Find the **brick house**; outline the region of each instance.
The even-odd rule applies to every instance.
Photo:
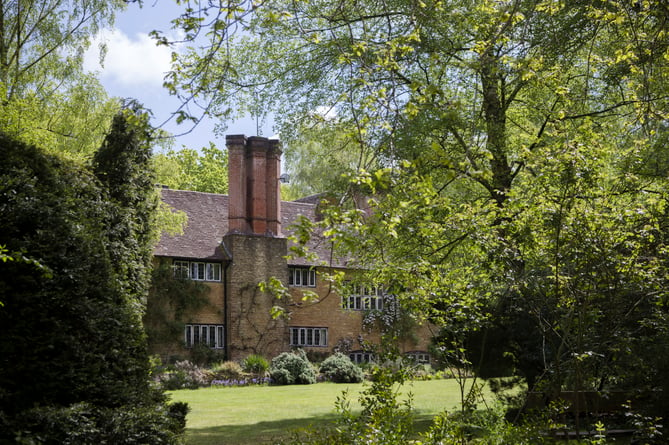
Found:
[[[155,352],[163,356],[184,357],[194,345],[204,345],[219,351],[229,360],[239,360],[254,353],[270,358],[284,351],[299,347],[315,355],[327,356],[337,349],[347,353],[357,362],[366,361],[373,357],[371,345],[378,343],[380,338],[379,330],[363,326],[363,320],[372,310],[383,311],[388,298],[375,288],[363,287],[344,298],[331,290],[330,284],[321,278],[321,273],[339,270],[348,273],[345,260],[332,259],[328,243],[323,240],[314,240],[310,248],[326,261],[327,267],[319,266],[302,258],[288,259],[290,225],[302,215],[313,220],[317,218],[318,198],[308,198],[290,202],[280,201],[280,147],[278,141],[259,137],[233,135],[226,138],[229,167],[229,195],[162,189],[161,195],[164,202],[188,215],[188,222],[182,235],[163,235],[154,250],[155,261],[170,266],[175,276],[202,283],[208,288],[207,303],[193,312],[181,315],[178,326],[184,329],[179,341],[168,342]],[[416,325],[411,335],[399,342],[400,351],[420,361],[429,361],[428,348],[431,333],[428,325]],[[273,294],[260,291],[258,284],[266,281],[274,276],[287,286],[292,299],[277,299]],[[281,305],[290,316],[273,318],[271,309]],[[315,292],[318,298],[304,302],[302,297],[305,290]]]

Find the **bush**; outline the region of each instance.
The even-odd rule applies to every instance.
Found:
[[[245,377],[244,373],[241,366],[237,362],[231,361],[226,361],[221,363],[215,364],[211,369],[213,379],[217,380],[236,379],[240,379]]]
[[[197,344],[191,349],[190,353],[190,357],[192,362],[200,366],[207,366],[211,364],[224,359],[224,355],[223,353],[213,349],[204,344]]]
[[[407,375],[402,370],[396,371],[386,368],[377,367],[373,369],[374,376],[371,385],[365,387],[357,399],[361,409],[354,409],[347,390],[335,403],[337,418],[333,427],[307,428],[297,432],[290,440],[281,443],[293,445],[315,444],[322,445],[338,444],[355,445],[401,445],[412,443],[428,445],[456,443],[451,441],[433,442],[422,442],[414,441],[415,437],[413,427],[415,419],[411,398],[405,401],[397,400],[400,393],[398,389],[406,380]],[[495,442],[499,443],[514,443],[512,442]],[[457,443],[469,443],[462,441]]]
[[[213,378],[211,373],[188,361],[179,361],[174,365],[174,369],[165,372],[158,376],[158,381],[165,390],[192,389],[196,389],[202,386],[207,386]]]
[[[258,375],[264,375],[268,371],[269,367],[269,362],[263,357],[259,355],[254,355],[249,356],[244,359],[242,363],[242,367],[245,372],[252,373]]]
[[[34,444],[64,444],[69,445],[101,443],[136,444],[174,444],[181,443],[180,437],[184,432],[189,406],[185,403],[178,402],[168,405],[163,405],[158,408],[154,405],[148,406],[142,405],[129,407],[109,408],[100,408],[87,403],[79,403],[65,407],[43,406],[25,410],[15,419],[15,423],[9,424],[0,421],[0,427],[6,432],[14,431],[13,438],[17,443]]]
[[[270,370],[270,375],[275,384],[283,385],[294,384],[312,384],[316,382],[316,375],[312,366],[303,350],[298,350],[293,352],[285,352],[272,359]]]
[[[337,353],[327,358],[321,365],[320,371],[326,378],[326,379],[336,383],[358,383],[363,381],[364,377],[364,373],[358,366],[351,361],[349,357],[341,353]]]

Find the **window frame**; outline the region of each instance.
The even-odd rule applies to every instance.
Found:
[[[303,266],[288,266],[288,287],[316,287],[317,283],[316,278],[316,272],[313,267]]]
[[[184,346],[189,349],[194,347],[199,344],[203,344],[212,349],[225,349],[225,329],[223,324],[201,323],[188,323],[184,325]]]
[[[180,279],[190,279],[190,262],[182,260],[173,260],[172,266],[173,270],[173,277]]]
[[[382,310],[384,306],[384,296],[381,287],[377,286],[368,286],[360,285],[349,282],[347,285],[351,289],[351,293],[346,296],[342,296],[342,307],[347,310],[357,311],[374,310]]]
[[[374,363],[376,362],[376,354],[362,350],[358,350],[356,351],[352,351],[348,353],[349,358],[352,362],[357,364]]]
[[[416,364],[431,364],[431,357],[429,353],[425,351],[411,351],[405,353],[404,356],[409,359]]]
[[[329,335],[327,327],[297,327],[291,326],[289,329],[290,346],[309,347],[328,347],[328,337]]]
[[[193,261],[174,259],[172,265],[174,278],[181,279],[185,279],[194,281],[217,282],[222,282],[222,266],[220,262]]]

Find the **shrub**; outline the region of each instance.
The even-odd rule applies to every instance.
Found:
[[[70,445],[100,443],[139,444],[153,445],[182,443],[180,437],[184,432],[189,406],[185,403],[177,402],[169,405],[155,406],[141,405],[129,407],[125,406],[116,408],[100,408],[87,403],[78,403],[66,407],[44,406],[24,410],[15,420],[14,424],[0,424],[3,430],[12,432],[17,443],[34,444],[61,444]]]
[[[178,431],[173,429],[165,400],[150,383],[145,333],[141,324],[142,309],[149,283],[156,197],[151,171],[148,117],[128,108],[114,118],[111,131],[90,164],[91,168],[47,154],[42,150],[0,137],[0,245],[10,256],[0,269],[0,443],[48,444],[135,443],[178,443]]]
[[[373,369],[374,377],[371,384],[362,390],[358,399],[361,409],[353,409],[352,403],[347,390],[340,396],[335,403],[337,418],[333,427],[317,428],[309,427],[296,433],[289,441],[284,441],[283,444],[298,445],[311,444],[382,445],[403,445],[409,443],[423,443],[412,441],[415,437],[413,427],[415,418],[410,397],[406,402],[398,400],[399,391],[397,387],[404,383],[407,376],[401,371],[397,372],[386,368],[377,367]],[[450,444],[455,442],[447,441],[439,442],[433,441],[428,444]],[[511,442],[495,442],[499,443],[513,443]]]
[[[316,375],[312,366],[303,350],[298,350],[293,352],[285,352],[272,359],[270,370],[271,377],[275,384],[283,385],[294,384],[312,384],[316,382]]]
[[[226,361],[214,365],[211,369],[212,377],[217,380],[236,379],[240,379],[244,377],[244,374],[241,366],[237,362],[231,361]]]
[[[320,363],[326,359],[329,355],[329,353],[325,351],[307,351],[306,353],[308,358],[310,362],[315,363]]]
[[[211,373],[188,361],[180,361],[174,364],[174,369],[165,372],[157,377],[164,390],[191,389],[196,389],[202,386],[207,386],[212,379]]]
[[[337,353],[327,358],[321,365],[320,372],[329,380],[336,383],[358,383],[363,381],[364,375],[361,369],[351,361],[349,357],[341,353]]]
[[[223,360],[224,356],[223,353],[213,349],[204,344],[197,344],[191,349],[190,354],[191,361],[200,366],[206,366],[219,361]]]
[[[264,375],[268,371],[269,367],[269,362],[263,357],[259,355],[254,355],[249,356],[244,359],[242,363],[242,367],[245,372],[252,373],[258,375]]]

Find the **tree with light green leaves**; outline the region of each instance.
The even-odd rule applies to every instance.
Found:
[[[533,388],[555,393],[562,390],[655,389],[664,385],[667,369],[656,359],[668,350],[666,315],[667,163],[665,153],[669,53],[667,39],[669,11],[662,1],[600,1],[476,0],[458,1],[393,0],[389,2],[313,0],[299,2],[270,0],[227,3],[224,7],[200,4],[174,21],[189,40],[207,28],[209,43],[182,55],[166,85],[186,101],[198,96],[210,98],[210,114],[227,118],[244,111],[276,113],[285,145],[309,142],[294,151],[309,154],[309,147],[346,147],[314,168],[326,171],[328,163],[357,157],[376,160],[374,164],[357,163],[358,173],[338,191],[371,209],[333,207],[323,222],[336,247],[380,284],[386,285],[406,304],[444,328],[438,344],[448,363],[477,370],[482,376],[494,366],[523,375]],[[333,110],[337,119],[310,127],[309,119],[321,109]]]
[[[56,153],[77,158],[89,157],[101,143],[115,113],[119,110],[120,104],[115,100],[111,100],[95,77],[85,73],[82,68],[83,55],[94,35],[101,29],[112,24],[116,13],[126,6],[124,1],[80,0],[73,1],[57,0],[1,0],[0,5],[0,128],[5,133],[29,143],[36,143]]]
[[[156,170],[158,183],[173,189],[225,194],[228,189],[227,158],[227,151],[220,150],[211,142],[209,147],[203,147],[200,151],[184,148],[177,150],[171,149],[155,155],[153,161]]]

